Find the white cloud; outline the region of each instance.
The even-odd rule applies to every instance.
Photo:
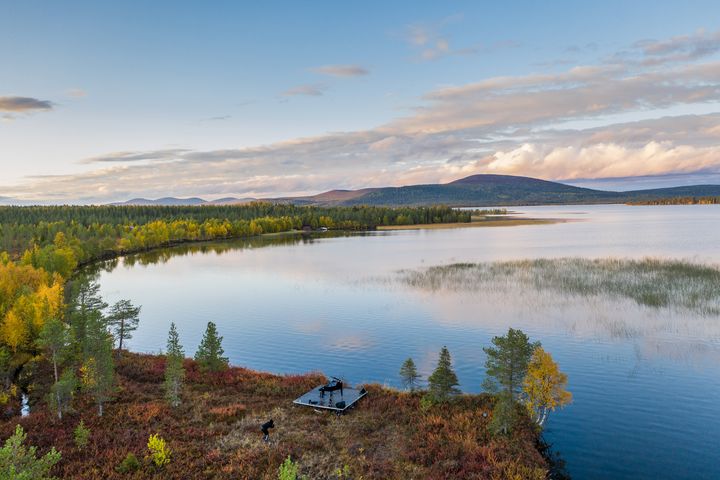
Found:
[[[302,85],[291,88],[282,93],[285,96],[319,96],[323,95],[327,88],[326,86],[319,84],[305,84],[307,85]]]
[[[365,68],[358,65],[324,65],[326,66],[315,67],[310,70],[314,72],[335,77],[354,77],[368,75],[369,71]]]

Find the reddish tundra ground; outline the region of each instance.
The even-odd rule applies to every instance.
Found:
[[[53,446],[63,454],[53,473],[62,478],[85,479],[155,478],[160,479],[277,479],[279,465],[289,456],[299,465],[300,474],[312,479],[545,479],[549,467],[537,447],[537,434],[529,422],[523,421],[509,437],[493,437],[488,431],[493,399],[487,395],[462,395],[449,404],[422,409],[419,396],[371,385],[368,393],[349,414],[339,416],[293,405],[292,400],[326,380],[321,374],[280,376],[234,367],[217,374],[201,374],[193,360],[186,360],[187,376],[182,405],[174,410],[165,402],[163,388],[164,357],[125,353],[117,368],[119,389],[115,400],[107,405],[104,417],[99,417],[87,398],[77,397],[74,412],[60,421],[40,404],[25,418],[5,418],[0,423],[2,439],[9,437],[17,424],[22,425],[28,435],[28,443],[38,446],[41,454]],[[148,436],[158,433],[172,451],[170,464],[158,470],[146,457]],[[80,450],[74,443],[73,432],[81,418],[92,433],[88,446]],[[129,452],[141,460],[138,470],[121,473],[118,467]],[[271,417],[275,422],[270,444],[263,443],[259,425]]]

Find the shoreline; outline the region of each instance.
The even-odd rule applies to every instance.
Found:
[[[550,218],[546,219],[534,218],[525,218],[514,217],[510,218],[494,218],[490,219],[476,220],[469,222],[426,224],[405,225],[383,226],[377,227],[377,231],[423,230],[442,229],[471,228],[484,227],[507,227],[527,225],[546,225],[571,222],[571,219],[560,219]]]

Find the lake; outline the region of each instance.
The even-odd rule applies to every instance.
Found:
[[[697,263],[720,264],[720,206],[595,206],[512,207],[523,217],[567,219],[565,223],[500,227],[378,232],[354,235],[323,234],[309,238],[291,235],[178,247],[122,258],[100,273],[101,290],[108,303],[125,297],[142,306],[141,325],[129,347],[142,353],[164,350],[169,323],[175,321],[187,353],[193,354],[208,321],[216,322],[230,363],[282,374],[318,370],[354,383],[375,382],[398,387],[398,371],[404,359],[412,356],[425,378],[433,369],[441,346],[448,345],[463,391],[479,393],[484,374],[484,346],[511,326],[542,342],[568,376],[574,404],[550,415],[544,435],[567,462],[567,469],[574,478],[655,479],[720,478],[720,317],[687,310],[642,306],[628,298],[602,294],[581,296],[523,288],[485,288],[472,292],[415,288],[398,280],[400,270],[414,270],[460,262],[485,262],[556,257],[653,257],[690,260]]]

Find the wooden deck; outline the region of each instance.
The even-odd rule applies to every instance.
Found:
[[[344,412],[353,406],[356,402],[367,394],[367,391],[363,388],[358,389],[349,387],[344,387],[342,395],[339,391],[328,392],[321,396],[320,391],[321,386],[320,385],[293,401],[294,404],[304,406],[320,409],[328,410],[340,413]],[[343,406],[341,402],[346,402]]]

